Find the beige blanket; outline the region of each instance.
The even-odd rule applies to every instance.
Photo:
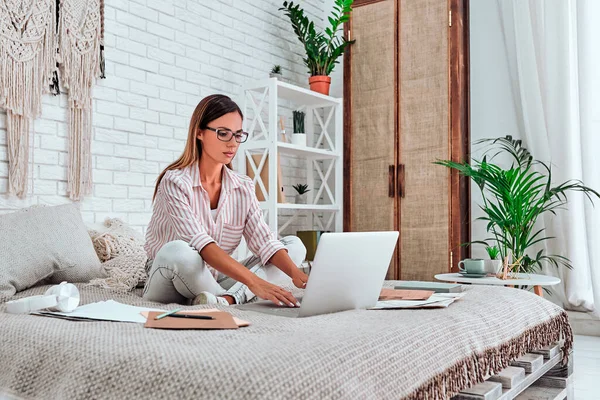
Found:
[[[565,351],[571,351],[572,336],[565,311],[532,293],[510,288],[474,286],[468,288],[466,296],[446,309],[369,311],[359,310],[307,318],[293,319],[228,308],[231,313],[252,323],[251,327],[222,331],[166,331],[146,329],[141,324],[108,322],[80,322],[37,316],[6,314],[4,304],[0,305],[0,392],[19,398],[44,399],[127,399],[131,398],[164,399],[401,399],[446,398],[508,365],[509,361],[524,353],[557,341],[561,333],[565,339]],[[125,294],[80,285],[82,304],[109,299],[142,306],[172,308],[176,306],[145,302],[139,296],[139,291]],[[18,294],[14,298],[43,293],[48,286],[34,288]]]

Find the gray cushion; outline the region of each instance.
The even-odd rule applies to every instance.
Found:
[[[26,289],[47,278],[46,282],[57,283],[65,280],[71,282],[85,282],[91,279],[105,276],[82,218],[78,207],[75,203],[51,207],[40,207],[8,214],[0,215],[0,297],[12,296],[16,292]]]

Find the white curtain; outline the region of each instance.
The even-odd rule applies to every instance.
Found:
[[[506,51],[519,126],[524,143],[536,159],[551,163],[554,184],[578,178],[587,186],[600,192],[600,68],[600,22],[596,19],[600,13],[600,0],[498,0]],[[570,193],[566,211],[562,211],[556,216],[549,214],[541,222],[554,239],[545,243],[547,254],[561,254],[571,259],[574,270],[546,268],[544,272],[562,278],[561,287],[552,289],[565,308],[583,311],[593,311],[600,316],[600,200],[596,199],[594,208],[582,193]]]

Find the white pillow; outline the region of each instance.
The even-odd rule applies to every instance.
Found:
[[[33,208],[9,214],[0,215],[0,298],[12,296],[17,292],[28,288],[47,278],[47,283],[59,283],[64,280],[70,282],[86,282],[94,278],[105,276],[82,218],[77,204],[72,203],[58,206]]]

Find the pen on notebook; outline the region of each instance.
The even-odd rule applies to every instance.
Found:
[[[170,315],[171,315],[183,309],[181,308],[178,308],[171,310],[162,314],[156,316],[155,319],[156,320],[158,320]]]
[[[208,320],[213,320],[214,318],[215,317],[204,315],[184,314],[172,314],[167,316],[170,316],[168,317],[187,318],[199,319]]]

